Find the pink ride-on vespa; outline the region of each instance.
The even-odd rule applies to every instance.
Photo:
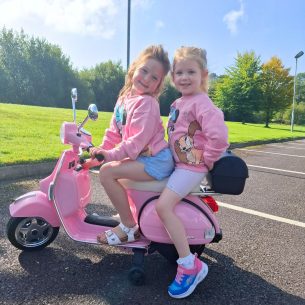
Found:
[[[88,118],[96,120],[98,116],[97,106],[90,104],[88,111],[88,115],[82,123],[78,125],[76,121],[75,103],[77,99],[77,92],[75,87],[71,92],[74,122],[64,122],[61,127],[60,137],[63,144],[70,144],[71,148],[63,151],[51,175],[40,181],[39,190],[27,193],[14,200],[9,207],[11,217],[7,224],[7,235],[10,242],[19,249],[26,251],[33,251],[42,249],[53,242],[62,226],[69,237],[76,241],[97,244],[97,235],[120,223],[114,218],[95,214],[87,215],[86,208],[91,199],[91,190],[89,170],[81,166],[84,161],[81,157],[82,153],[92,146],[91,134],[82,129]],[[201,255],[206,244],[220,241],[222,237],[220,226],[215,214],[218,209],[218,205],[211,195],[219,193],[239,194],[243,191],[245,180],[248,176],[248,171],[244,161],[229,152],[215,166],[208,180],[210,186],[200,186],[180,202],[176,208],[176,212],[184,223],[192,252]],[[144,284],[144,255],[157,251],[174,264],[179,256],[155,210],[154,204],[167,181],[138,182],[122,179],[120,181],[127,191],[134,218],[138,222],[142,236],[140,240],[131,243],[115,246],[124,249],[132,249],[134,254],[132,265],[128,274],[129,280],[136,285]],[[223,174],[222,169],[223,167],[232,174]]]

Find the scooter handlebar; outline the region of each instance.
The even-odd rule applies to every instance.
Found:
[[[95,154],[95,158],[99,161],[102,162],[104,159],[104,155],[102,154]]]

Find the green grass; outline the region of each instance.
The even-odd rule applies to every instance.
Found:
[[[242,124],[238,122],[226,122],[229,129],[229,141],[231,144],[238,144],[242,143],[253,144],[257,144],[271,142],[287,140],[291,140],[299,138],[305,138],[305,126],[294,126],[294,130],[292,133],[290,130],[290,125],[272,124],[267,128],[262,124]]]
[[[62,145],[59,138],[59,132],[62,121],[72,121],[72,109],[63,109],[0,103],[0,138],[1,142],[0,155],[0,166],[24,163],[35,162],[49,161],[57,159],[63,149],[69,149],[68,145]],[[264,124],[247,124],[243,125],[238,122],[226,122],[229,129],[229,139],[231,144],[248,143],[262,143],[272,141],[300,138],[305,138],[305,126],[295,126],[293,134],[290,131],[290,126],[284,125],[273,124],[268,128],[264,128]],[[105,130],[108,126],[112,113],[100,112],[98,121],[88,121],[84,129],[90,131],[93,137],[93,144],[97,145],[100,144]],[[88,112],[84,110],[77,110],[77,121],[81,122]],[[164,124],[168,118],[163,117]]]
[[[0,138],[1,142],[0,155],[0,166],[12,164],[47,161],[57,159],[63,149],[68,149],[69,145],[62,145],[59,137],[60,127],[63,121],[72,121],[72,109],[53,108],[7,104],[0,104]],[[99,119],[94,122],[89,120],[84,128],[93,134],[93,143],[96,145],[100,144],[104,130],[108,125],[111,117],[111,113],[99,113]],[[82,110],[77,110],[77,121],[80,122],[86,117],[88,111]]]

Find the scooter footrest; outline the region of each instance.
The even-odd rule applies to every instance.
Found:
[[[91,215],[87,215],[84,221],[87,223],[101,226],[114,227],[116,227],[118,224],[119,226],[119,221],[109,216],[101,216],[97,214],[89,214]]]

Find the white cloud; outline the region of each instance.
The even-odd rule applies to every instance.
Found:
[[[240,9],[238,10],[232,10],[223,17],[223,20],[226,24],[231,34],[236,34],[238,30],[237,27],[237,22],[244,17],[244,6],[242,1],[240,1]]]
[[[114,21],[119,11],[118,0],[0,0],[0,22],[7,27],[23,27],[28,23],[47,27],[58,32],[83,34],[84,35],[99,36],[105,38],[111,38],[115,32]]]
[[[163,28],[165,25],[165,23],[163,21],[159,20],[158,19],[155,23],[156,28],[159,29]]]

